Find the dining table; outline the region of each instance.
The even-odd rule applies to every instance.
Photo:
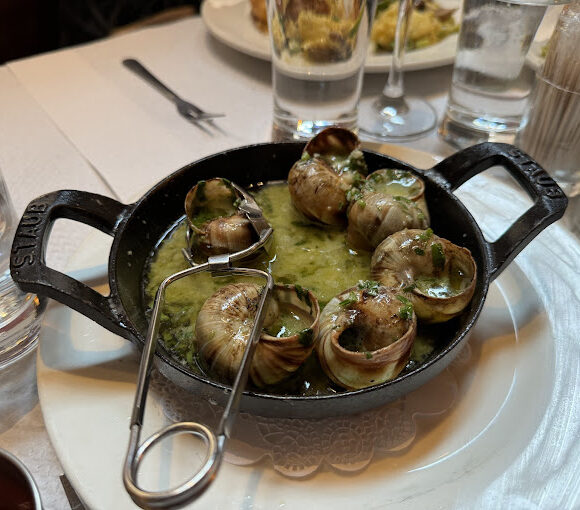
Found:
[[[260,433],[283,425],[241,417],[241,427],[252,428],[261,446],[234,444],[214,484],[191,508],[285,509],[296,508],[466,508],[571,509],[580,507],[580,343],[580,206],[573,196],[564,217],[540,233],[493,284],[482,316],[466,349],[430,386],[364,417],[374,432],[363,433],[355,417],[325,422],[350,449],[372,442],[365,460],[338,461],[327,451],[309,469],[299,473],[287,469],[279,446],[268,442],[275,434]],[[0,167],[19,217],[32,199],[55,190],[74,189],[100,194],[129,205],[157,182],[189,163],[227,149],[272,141],[272,89],[270,60],[242,51],[211,31],[202,17],[197,15],[6,63],[0,67]],[[45,510],[137,508],[124,490],[121,475],[138,369],[138,348],[52,300],[45,311],[37,351],[0,370],[0,446],[23,461],[38,485]],[[46,252],[47,265],[106,291],[107,258],[112,239],[84,224],[59,218],[53,228]],[[494,168],[462,186],[457,192],[488,237],[494,238],[530,204],[528,196],[501,168]],[[394,144],[362,138],[363,146],[426,169],[458,150],[442,141],[435,130],[424,137]],[[207,111],[224,113],[207,132],[180,116],[170,101],[121,64],[127,58],[137,59],[174,90]],[[442,117],[452,76],[451,62],[405,71],[405,93],[425,98]],[[148,417],[154,425],[188,416],[189,396],[160,382]],[[378,95],[385,83],[387,70],[364,73],[362,96]],[[159,454],[161,463],[179,452],[168,450]],[[164,478],[155,467],[145,466],[156,476]]]

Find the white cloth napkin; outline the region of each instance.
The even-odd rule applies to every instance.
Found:
[[[147,29],[98,43],[10,63],[9,68],[79,151],[94,167],[123,202],[130,201],[164,177],[188,163],[210,154],[236,146],[268,141],[271,135],[272,106],[270,64],[238,53],[215,42],[207,32],[194,25],[203,23],[200,18],[190,18],[173,24]],[[225,131],[211,136],[180,116],[172,103],[144,81],[122,65],[122,60],[129,57],[137,58],[173,90],[207,111],[225,113],[226,117],[214,121]]]

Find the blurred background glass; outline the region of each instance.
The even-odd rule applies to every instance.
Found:
[[[434,108],[427,102],[420,98],[410,98],[405,96],[403,74],[403,62],[407,40],[409,24],[413,8],[413,0],[399,0],[397,22],[391,68],[384,89],[378,98],[361,102],[359,122],[362,134],[381,140],[389,141],[406,140],[425,134],[435,127],[436,121],[436,114]]]
[[[439,131],[442,138],[456,148],[461,148],[485,141],[493,141],[513,143],[528,102],[528,98],[534,83],[534,71],[526,62],[526,57],[548,4],[554,4],[559,2],[538,0],[512,1],[490,0],[464,0],[463,12],[457,52],[447,106]]]
[[[313,2],[290,0],[283,2],[272,0],[267,2],[268,22],[272,52],[272,77],[274,112],[272,137],[274,141],[309,139],[325,128],[333,125],[353,130],[357,129],[358,106],[371,26],[375,10],[375,0],[320,0]]]
[[[12,363],[26,354],[36,347],[40,325],[41,312],[43,307],[35,295],[22,292],[11,279],[9,267],[11,246],[17,222],[11,199],[2,175],[0,173],[0,368]]]

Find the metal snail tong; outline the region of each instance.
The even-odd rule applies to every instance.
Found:
[[[235,195],[235,213],[247,221],[252,230],[252,243],[232,253],[222,253],[207,256],[207,261],[199,264],[194,261],[199,255],[191,241],[195,226],[190,221],[191,191],[186,200],[186,214],[188,218],[188,250],[184,250],[184,255],[192,267],[168,276],[160,285],[155,296],[152,314],[141,358],[134,404],[131,418],[129,444],[123,471],[123,482],[133,501],[142,508],[157,508],[178,507],[186,504],[201,495],[214,479],[221,462],[226,441],[230,435],[238,412],[240,399],[246,384],[252,359],[264,323],[267,302],[274,288],[274,279],[269,273],[257,269],[238,267],[233,267],[233,263],[242,262],[256,255],[259,250],[264,250],[273,230],[264,217],[260,208],[249,194],[233,183],[224,180]],[[139,445],[153,360],[157,345],[160,317],[167,287],[179,279],[202,272],[210,272],[212,276],[242,275],[265,278],[266,284],[260,294],[256,315],[239,369],[217,430],[213,431],[201,423],[193,422],[181,422],[172,424],[153,434]],[[145,455],[151,447],[165,438],[179,433],[188,433],[203,439],[207,452],[203,464],[193,476],[176,487],[160,491],[148,491],[138,486],[138,470]]]

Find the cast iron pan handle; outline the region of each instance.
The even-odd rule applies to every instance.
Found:
[[[528,243],[546,227],[563,216],[568,202],[567,197],[556,183],[541,166],[521,150],[509,144],[486,142],[465,149],[445,159],[426,173],[451,191],[455,191],[459,186],[477,174],[495,165],[502,165],[517,181],[534,201],[532,207],[525,212],[493,243],[488,243],[488,250],[490,258],[490,279],[497,277],[503,270]]]
[[[29,292],[52,298],[78,311],[113,332],[125,338],[130,338],[131,334],[122,324],[113,304],[113,297],[105,297],[86,285],[62,273],[48,267],[45,262],[45,252],[51,229],[55,220],[59,218],[65,218],[81,222],[96,228],[107,234],[113,236],[119,223],[123,218],[130,207],[122,204],[110,198],[92,193],[69,190],[61,190],[38,197],[28,205],[18,225],[12,247],[10,265],[12,278],[23,291]]]

